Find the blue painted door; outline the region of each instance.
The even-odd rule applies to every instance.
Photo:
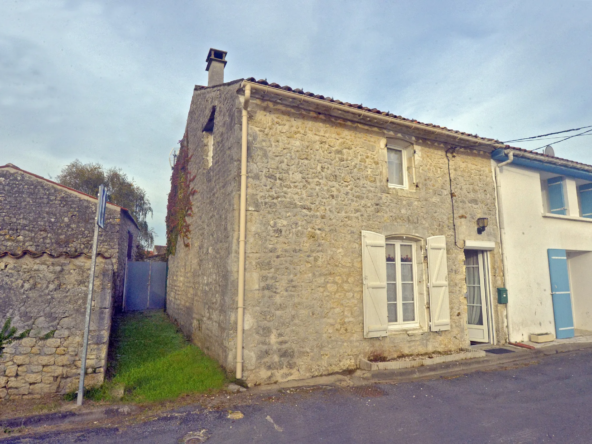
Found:
[[[566,250],[558,249],[549,249],[548,254],[552,297],[556,334],[557,339],[562,339],[574,337],[574,327],[569,279]]]

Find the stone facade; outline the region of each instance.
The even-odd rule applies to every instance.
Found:
[[[11,164],[0,168],[0,324],[10,317],[13,325],[20,331],[31,329],[29,336],[5,349],[0,362],[0,397],[25,395],[36,396],[42,393],[65,392],[75,388],[80,365],[79,356],[86,303],[96,208],[96,199],[19,169]],[[88,367],[88,384],[101,383],[106,366],[106,357],[112,310],[122,305],[124,273],[131,233],[131,251],[135,250],[138,228],[126,209],[107,204],[105,229],[99,230],[99,240],[95,287],[95,307],[92,320]]]
[[[375,353],[391,359],[402,355],[457,351],[468,348],[464,240],[493,241],[497,248],[490,252],[492,288],[503,285],[494,181],[489,151],[453,149],[454,145],[430,136],[429,130],[415,133],[395,126],[375,126],[336,116],[326,109],[306,109],[296,101],[290,107],[268,95],[265,99],[251,98],[248,116],[248,167],[245,318],[244,337],[244,379],[250,385],[310,377],[356,368],[359,360]],[[237,283],[241,90],[236,83],[195,91],[188,121],[189,146],[198,190],[194,200],[195,215],[192,219],[191,249],[178,248],[177,255],[169,260],[168,311],[204,350],[219,360],[229,371],[235,370],[236,306]],[[418,239],[416,257],[419,328],[389,332],[388,337],[364,339],[364,320],[361,231],[371,231],[387,235],[408,235]],[[430,332],[425,239],[441,235],[446,236],[451,326],[449,331]],[[412,161],[407,166],[409,189],[388,188],[386,140],[401,140],[413,145]],[[201,155],[206,147],[200,132],[210,114],[211,106],[216,104],[216,123],[224,127],[225,143],[215,139],[214,162],[209,171]],[[505,342],[505,308],[492,301],[497,342]],[[487,217],[490,225],[482,235],[477,235],[476,218]]]
[[[2,310],[2,325],[5,317],[11,317],[19,332],[25,329],[32,329],[28,336],[7,346],[0,358],[0,398],[11,397],[35,397],[48,393],[64,393],[77,389],[81,363],[81,352],[91,259],[84,256],[54,258],[46,254],[36,258],[26,254],[20,258],[0,257],[0,306]],[[96,263],[93,308],[87,358],[87,375],[85,385],[99,385],[103,382],[111,323],[112,304],[113,260],[99,256]]]
[[[197,191],[193,198],[194,213],[199,216],[190,218],[191,238],[191,247],[186,249],[179,240],[175,256],[169,256],[169,269],[167,289],[167,311],[179,324],[184,332],[207,353],[219,361],[224,367],[231,368],[236,358],[231,342],[235,336],[235,328],[230,324],[236,310],[238,218],[239,173],[240,169],[241,111],[237,93],[240,84],[236,82],[222,86],[195,90],[187,125],[187,141],[191,155],[190,170],[196,177],[192,184]],[[202,131],[210,116],[214,106],[216,107],[214,128],[212,165],[208,168],[208,152]]]

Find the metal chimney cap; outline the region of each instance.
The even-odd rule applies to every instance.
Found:
[[[206,59],[207,64],[206,71],[209,71],[211,64],[213,61],[221,63],[225,66],[227,62],[226,59],[227,51],[219,50],[218,49],[210,48],[208,52],[208,55]]]

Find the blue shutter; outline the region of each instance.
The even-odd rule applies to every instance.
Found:
[[[581,216],[587,218],[592,218],[592,183],[587,183],[589,184],[582,185],[578,188],[579,198],[581,209]]]
[[[566,254],[566,250],[556,249],[548,249],[549,268],[550,272],[552,300],[554,313],[556,334],[557,339],[561,339],[574,337],[574,327],[568,270]]]
[[[554,214],[566,215],[566,211],[564,195],[563,186],[563,177],[555,177],[547,180],[549,201],[549,211]]]

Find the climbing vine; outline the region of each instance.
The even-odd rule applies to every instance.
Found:
[[[175,255],[178,240],[181,239],[185,247],[190,247],[190,227],[187,219],[193,214],[192,196],[198,192],[191,185],[195,179],[195,175],[192,176],[189,167],[190,162],[192,155],[188,154],[187,131],[184,137],[180,142],[181,146],[173,170],[171,178],[171,189],[168,198],[166,222],[167,228],[167,255]]]

